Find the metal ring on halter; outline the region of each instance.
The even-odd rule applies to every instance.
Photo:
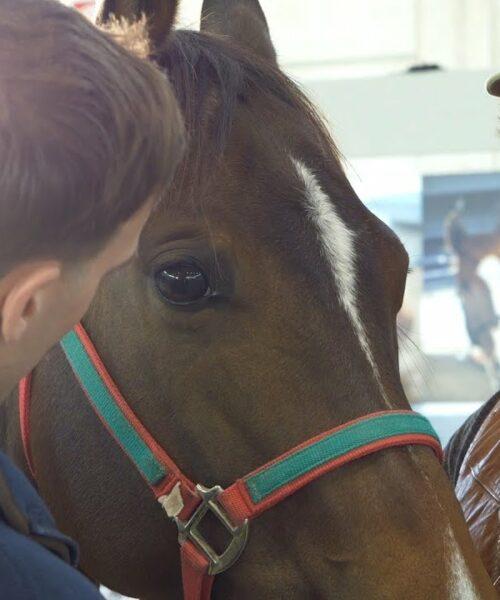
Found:
[[[196,489],[202,500],[194,513],[187,522],[182,521],[176,517],[175,521],[179,531],[179,541],[181,545],[190,539],[206,555],[210,562],[208,575],[215,575],[228,569],[236,562],[241,555],[246,545],[248,538],[249,524],[247,519],[239,526],[234,526],[221,506],[217,501],[218,496],[224,491],[219,485],[208,489],[198,483]],[[231,536],[231,540],[225,551],[221,554],[217,553],[202,535],[198,528],[208,511],[215,515]]]

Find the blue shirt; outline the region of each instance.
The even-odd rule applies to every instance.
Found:
[[[98,589],[77,570],[78,552],[76,544],[57,530],[55,523],[45,504],[22,472],[13,465],[6,455],[0,452],[0,599],[8,600],[103,600]]]

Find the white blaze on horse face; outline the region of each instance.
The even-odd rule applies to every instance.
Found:
[[[352,324],[362,349],[372,369],[375,378],[386,404],[390,406],[370,344],[366,328],[361,318],[357,300],[358,280],[356,258],[356,233],[349,228],[338,213],[334,204],[323,190],[317,176],[301,162],[292,158],[300,177],[304,183],[307,206],[308,212],[317,230],[324,254],[333,272],[337,286],[339,299],[345,310]]]
[[[480,600],[472,581],[470,573],[456,539],[451,526],[448,526],[446,532],[446,544],[445,548],[448,553],[449,567],[449,583],[450,600]]]

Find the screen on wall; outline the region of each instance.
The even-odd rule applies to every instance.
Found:
[[[500,313],[500,173],[424,177],[423,182],[423,285],[420,306],[420,347],[431,364],[434,377],[433,395],[439,400],[466,401],[484,401],[500,388],[500,331],[497,318]]]

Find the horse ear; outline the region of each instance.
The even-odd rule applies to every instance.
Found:
[[[165,44],[175,21],[179,0],[103,0],[97,13],[96,24],[105,24],[114,16],[120,19],[124,19],[132,23],[140,19],[143,15],[146,17],[149,40],[153,49],[157,51],[162,48]]]
[[[272,62],[276,62],[276,53],[271,38],[266,18],[258,0],[204,0],[202,8],[201,23],[201,30],[222,35],[230,38],[239,45]]]

